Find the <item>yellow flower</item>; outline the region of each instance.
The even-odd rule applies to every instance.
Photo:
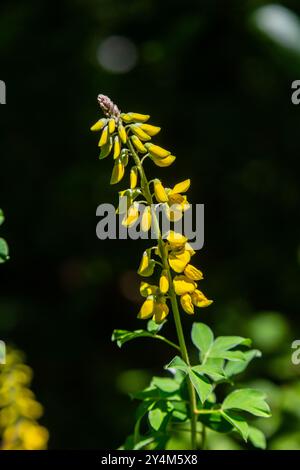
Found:
[[[115,132],[116,122],[114,118],[110,118],[112,119],[109,119],[108,124],[108,130],[109,134],[113,134],[114,130]]]
[[[160,180],[156,179],[154,181],[154,193],[156,198],[158,202],[163,203],[167,201],[168,199],[168,197],[164,188]]]
[[[125,144],[127,140],[127,136],[126,131],[123,125],[121,124],[119,124],[118,127],[118,133],[121,140],[123,144]]]
[[[134,124],[129,126],[131,130],[140,140],[145,141],[151,140],[151,137],[138,126],[139,125]]]
[[[195,282],[187,278],[187,277],[183,275],[179,275],[174,277],[173,282],[175,293],[180,296],[187,293],[191,293],[196,289],[197,285]]]
[[[191,296],[193,304],[197,307],[206,307],[212,304],[213,302],[213,301],[206,298],[206,296],[199,290],[197,289],[193,292],[192,292]]]
[[[145,320],[153,316],[154,312],[154,306],[155,304],[153,295],[150,295],[144,302],[142,305],[138,315],[138,318]]]
[[[178,249],[178,248],[183,246],[187,242],[187,238],[181,234],[177,232],[171,231],[170,230],[167,237],[167,241],[169,242],[171,249]]]
[[[142,275],[140,276],[148,277],[152,275],[154,270],[155,262],[150,257],[150,252],[149,250],[145,250],[143,254],[138,270],[138,274]]]
[[[151,295],[157,294],[159,289],[158,288],[157,286],[149,284],[149,283],[142,281],[140,287],[140,293],[143,297],[147,297]]]
[[[169,281],[168,274],[166,270],[163,270],[161,274],[159,284],[159,288],[161,293],[165,294],[168,292],[169,288]]]
[[[105,126],[102,132],[99,142],[98,146],[101,147],[106,144],[109,138],[109,135],[108,126]]]
[[[150,136],[154,136],[159,133],[161,129],[160,127],[147,124],[139,124],[139,127]]]
[[[111,185],[116,184],[122,180],[125,171],[123,163],[119,160],[116,160],[116,162],[113,168],[113,169],[110,182]]]
[[[151,215],[151,210],[150,206],[147,206],[144,210],[142,217],[141,224],[141,228],[143,232],[147,232],[151,227],[152,216]]]
[[[158,158],[162,159],[167,157],[172,153],[156,145],[149,143],[145,143],[145,146],[151,155],[157,158]]]
[[[150,115],[146,115],[138,113],[128,112],[130,113],[121,113],[120,117],[124,122],[129,123],[137,121],[138,122],[146,122],[150,117]]]
[[[129,227],[133,226],[134,224],[137,220],[139,216],[139,214],[138,205],[134,203],[134,204],[130,206],[125,216],[122,221],[122,225],[126,227],[128,226]]]
[[[133,189],[137,186],[138,174],[138,172],[137,167],[132,167],[130,173],[130,188]]]
[[[184,272],[185,276],[186,276],[190,279],[196,281],[203,279],[203,273],[199,270],[190,264],[189,264],[185,267]]]
[[[152,160],[157,166],[162,167],[167,167],[169,166],[175,161],[176,157],[172,155],[166,156],[168,157],[161,159],[163,158],[157,158],[152,155],[151,158]]]
[[[102,130],[102,128],[107,124],[107,120],[106,118],[102,118],[96,122],[93,126],[91,126],[90,130],[93,131],[98,131]]]
[[[167,203],[168,203],[167,215],[171,221],[178,221],[182,216],[183,212],[187,210],[190,207],[186,196],[180,194],[186,192],[189,188],[190,184],[190,180],[188,179],[184,181],[175,185],[173,189],[166,188],[166,192],[168,197]]]
[[[194,306],[192,302],[192,299],[190,294],[186,293],[186,294],[181,295],[180,300],[181,305],[184,311],[189,314],[194,314]]]
[[[182,249],[178,251],[172,251],[169,255],[168,260],[171,267],[175,272],[179,273],[183,272],[187,264],[189,263],[191,256],[189,251],[183,248],[184,249]]]
[[[153,319],[155,322],[159,324],[160,323],[166,318],[169,312],[169,308],[168,308],[167,304],[163,303],[155,303],[153,315]]]
[[[114,151],[113,158],[115,159],[119,157],[121,152],[121,146],[119,137],[116,135],[114,138]]]
[[[131,135],[131,140],[133,143],[135,147],[138,151],[142,153],[146,153],[146,151],[147,151],[145,147],[139,138],[135,135],[133,135],[132,137]]]

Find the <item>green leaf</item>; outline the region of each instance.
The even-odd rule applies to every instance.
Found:
[[[251,341],[250,339],[237,336],[219,336],[221,337],[217,337],[212,347],[212,352],[221,352],[232,349],[238,345],[251,346]]]
[[[144,337],[148,337],[153,338],[154,336],[153,334],[148,332],[145,330],[137,330],[133,331],[121,330],[114,330],[112,336],[112,341],[114,341],[118,343],[116,344],[120,347],[125,343],[134,339]]]
[[[175,356],[169,364],[165,366],[165,369],[177,369],[182,371],[186,373],[188,373],[188,366],[179,356]]]
[[[8,246],[6,242],[3,238],[0,238],[0,263],[3,263],[9,259],[9,251]]]
[[[224,370],[227,377],[231,377],[232,376],[240,373],[244,371],[247,367],[250,362],[256,357],[261,357],[261,352],[258,350],[254,349],[254,350],[247,351],[243,353],[245,360],[242,362],[235,362],[231,361],[226,364]]]
[[[208,326],[203,323],[194,323],[192,327],[192,332],[191,334],[192,340],[195,346],[201,351],[202,357],[208,355],[209,351],[213,344],[214,336],[212,331]]]
[[[186,403],[185,403],[182,401],[177,402],[173,401],[172,402],[173,407],[172,416],[173,418],[179,421],[185,421],[188,417],[188,411]]]
[[[244,353],[241,351],[229,351],[223,350],[225,351],[211,351],[209,357],[211,358],[215,358],[226,359],[230,361],[245,361]]]
[[[226,420],[221,412],[212,412],[214,413],[203,414],[199,414],[199,421],[204,424],[204,425],[217,432],[222,433],[227,433],[231,431],[232,431],[233,427],[231,423],[227,420]]]
[[[254,427],[250,426],[249,427],[249,439],[255,448],[256,447],[262,449],[266,449],[266,439],[264,433],[260,430]]]
[[[237,414],[231,411],[225,411],[227,412],[222,411],[223,416],[234,428],[243,438],[247,443],[247,441],[249,432],[249,428],[247,423],[245,419]]]
[[[265,400],[266,397],[264,393],[259,390],[253,389],[240,389],[234,391],[227,396],[224,401],[222,405],[222,410],[234,409],[238,409],[243,410],[252,414],[256,416],[265,417],[270,417],[270,409],[268,405]]]
[[[173,379],[165,377],[153,377],[151,384],[151,385],[156,387],[162,391],[168,393],[173,393],[178,391],[180,387],[180,385]]]
[[[215,381],[222,380],[226,379],[226,376],[223,371],[219,366],[215,365],[207,365],[207,363],[204,365],[200,365],[194,366],[193,365],[192,370],[199,374],[205,374],[212,378]]]
[[[204,376],[198,374],[194,371],[191,369],[189,369],[188,372],[189,377],[202,403],[204,403],[207,398],[211,393],[213,389],[213,387],[209,379]]]
[[[147,324],[147,331],[150,333],[156,334],[157,333],[161,330],[163,326],[167,321],[168,320],[165,320],[159,324],[158,324],[152,320],[149,320]]]
[[[160,429],[165,423],[166,417],[167,419],[168,414],[167,410],[160,409],[162,408],[158,406],[150,411],[148,415],[149,422],[152,428],[156,431],[160,430]]]

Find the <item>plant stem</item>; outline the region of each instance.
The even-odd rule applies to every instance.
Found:
[[[190,362],[181,321],[176,294],[174,290],[172,278],[167,258],[167,254],[161,233],[158,220],[154,212],[153,213],[153,218],[154,226],[158,239],[158,244],[164,269],[167,271],[169,280],[169,294],[174,318],[181,354],[183,360],[190,366]],[[197,415],[196,411],[197,407],[196,395],[195,390],[189,377],[187,377],[187,381],[189,397],[191,418],[191,450],[197,450]],[[129,139],[128,141],[128,145],[140,175],[142,191],[149,205],[153,206],[153,199],[149,188],[149,184],[140,159]]]

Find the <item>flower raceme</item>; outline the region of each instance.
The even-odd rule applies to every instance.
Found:
[[[190,179],[179,182],[173,188],[165,187],[158,178],[148,182],[143,169],[143,163],[146,158],[151,159],[158,167],[168,167],[176,160],[171,152],[151,142],[152,138],[160,132],[161,128],[148,123],[150,116],[143,114],[130,112],[122,113],[116,105],[107,97],[103,95],[98,95],[98,102],[105,116],[101,118],[91,127],[91,131],[100,132],[99,146],[101,150],[99,158],[103,159],[111,155],[114,161],[110,184],[117,184],[124,178],[126,166],[132,161],[130,172],[130,187],[119,192],[119,196],[126,196],[126,203],[118,207],[118,213],[123,215],[122,226],[131,227],[140,220],[141,231],[147,232],[151,228],[152,222],[158,223],[156,215],[151,208],[155,201],[163,207],[168,218],[172,222],[176,222],[182,218],[183,214],[189,207],[186,194],[191,184]],[[140,288],[140,292],[144,300],[137,317],[144,320],[151,318],[157,323],[163,322],[169,313],[168,303],[172,294],[179,296],[182,309],[189,315],[193,315],[196,307],[200,308],[209,306],[212,302],[198,288],[197,281],[203,280],[203,273],[190,262],[195,252],[190,246],[187,238],[183,234],[170,230],[166,236],[160,235],[158,245],[147,249],[143,254],[138,270],[139,275],[146,277],[157,276],[157,284],[142,282]],[[143,212],[139,209],[143,204]]]

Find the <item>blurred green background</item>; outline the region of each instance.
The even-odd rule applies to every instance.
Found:
[[[89,0],[33,1],[2,0],[0,10],[0,43],[1,77],[7,84],[7,104],[0,107],[1,184],[0,204],[7,217],[1,233],[9,242],[12,259],[0,270],[0,338],[23,349],[35,372],[34,389],[46,410],[43,422],[51,433],[50,448],[116,448],[133,428],[135,404],[125,394],[146,385],[152,374],[160,374],[173,353],[166,346],[142,340],[119,349],[109,341],[113,328],[135,329],[144,325],[136,318],[140,302],[136,269],[147,241],[99,241],[95,235],[97,206],[104,202],[117,202],[116,187],[109,186],[112,161],[98,162],[97,140],[88,128],[101,115],[95,98],[100,92],[108,95],[124,110],[151,114],[151,122],[164,128],[156,141],[177,154],[176,164],[165,170],[146,164],[148,176],[157,176],[171,184],[192,176],[190,201],[205,204],[205,245],[194,261],[205,271],[204,291],[215,301],[212,307],[199,313],[197,319],[208,323],[219,334],[250,335],[264,354],[249,369],[242,383],[257,383],[267,390],[273,413],[272,419],[259,422],[268,436],[268,449],[300,449],[300,367],[291,363],[291,341],[300,339],[299,316],[299,201],[300,107],[291,103],[291,82],[300,78],[300,6],[298,1],[268,2],[264,1],[168,0]],[[235,448],[243,445],[228,438],[210,435],[210,448]],[[185,314],[184,327],[189,330],[192,320]],[[174,334],[171,324],[166,327],[170,335]],[[125,189],[126,183],[122,182],[117,189]]]

